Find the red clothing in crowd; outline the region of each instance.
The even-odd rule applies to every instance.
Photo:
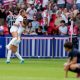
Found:
[[[58,29],[55,25],[54,23],[56,18],[56,15],[54,13],[52,16],[52,19],[49,24],[48,30],[48,34],[50,34],[58,31]]]
[[[73,30],[73,35],[78,35],[79,31],[79,30],[78,26],[74,25]],[[68,26],[68,34],[71,35],[71,32],[70,27],[72,26]]]
[[[5,6],[11,4],[9,3],[16,4],[16,0],[10,0],[12,1],[8,0],[3,0],[3,3]]]

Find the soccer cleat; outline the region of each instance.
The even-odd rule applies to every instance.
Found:
[[[19,63],[24,64],[24,60],[23,60]]]
[[[10,61],[6,61],[7,64],[10,64]]]

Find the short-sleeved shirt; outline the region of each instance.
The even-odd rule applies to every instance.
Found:
[[[21,23],[19,22],[23,22],[23,17],[20,15],[19,15],[16,20],[15,22],[16,24],[20,24]],[[20,26],[21,26],[22,25],[20,25]]]
[[[60,25],[59,30],[61,33],[62,36],[64,32],[66,35],[68,30],[69,29],[65,26],[63,27],[62,25],[61,27]]]
[[[29,8],[28,7],[26,12],[29,13],[27,15],[27,19],[33,20],[33,17],[36,12],[37,14],[37,10],[35,8],[33,9]]]
[[[78,50],[74,49],[71,50],[73,51],[70,51],[68,56],[70,59],[71,60],[75,57],[77,57],[77,63],[80,63],[80,52]]]

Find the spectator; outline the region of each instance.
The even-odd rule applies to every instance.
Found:
[[[56,16],[57,15],[53,14],[49,24],[48,30],[48,34],[51,35],[58,35],[58,25],[57,27],[54,23]]]
[[[16,1],[20,4],[24,2],[24,0],[18,0]]]
[[[63,11],[61,15],[62,19],[66,22],[64,23],[68,23],[68,21],[67,17]]]
[[[62,12],[60,11],[58,11],[57,15],[56,13],[56,18],[54,23],[57,27],[58,25],[59,27],[61,20],[63,20],[61,16]]]
[[[0,36],[5,34],[3,34],[4,32],[4,27],[0,25]]]
[[[80,0],[76,0],[77,9],[80,11]]]
[[[0,5],[1,5],[3,1],[1,0],[0,1]]]
[[[23,3],[20,5],[21,9],[25,9],[26,11],[26,5]]]
[[[44,9],[48,4],[49,0],[43,0],[43,4],[42,5]]]
[[[79,12],[79,11],[76,6],[77,5],[73,5],[73,14],[75,18]]]
[[[35,0],[38,2],[35,2],[35,8],[38,10],[42,10],[43,9],[41,0]]]
[[[36,30],[36,32],[38,35],[43,35],[42,28],[43,30],[42,26],[38,26],[40,27]]]
[[[37,12],[37,11],[34,6],[35,5],[31,5],[27,8],[26,12],[27,14],[27,18],[29,22],[32,22],[33,21],[33,17]]]
[[[34,4],[35,0],[27,0],[25,1],[29,4]]]
[[[74,0],[66,0],[66,7],[69,11],[73,6],[74,2]]]
[[[65,0],[57,0],[58,9],[59,8],[64,8],[65,6]]]
[[[4,25],[5,19],[6,21],[6,15],[7,17],[5,10],[3,6],[0,10],[0,25]]]
[[[67,35],[68,29],[66,25],[65,26],[65,21],[63,19],[60,23],[62,24],[59,26],[59,31],[60,35]]]
[[[33,31],[29,34],[32,35],[37,35],[36,30],[31,30]]]
[[[73,35],[78,35],[79,31],[79,30],[78,26],[74,24],[73,27]],[[68,35],[71,35],[71,26],[72,25],[68,26]]]
[[[80,33],[80,13],[78,13],[75,19],[75,25],[78,26],[79,30],[79,35]]]
[[[10,10],[9,13],[9,14],[6,19],[9,31],[10,34],[10,29],[15,21],[15,19],[13,14]]]
[[[39,22],[37,21],[37,17],[35,15],[33,18],[32,25],[32,29],[35,30],[39,27]]]
[[[31,34],[33,30],[32,27],[32,22],[29,22],[28,25],[27,29],[26,27],[27,34]]]
[[[64,8],[63,12],[65,16],[67,19],[67,21],[70,14],[69,9],[65,8]]]

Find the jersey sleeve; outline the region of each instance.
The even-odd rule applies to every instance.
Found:
[[[20,21],[18,22],[22,22],[23,21],[23,17],[20,16],[18,20]]]

